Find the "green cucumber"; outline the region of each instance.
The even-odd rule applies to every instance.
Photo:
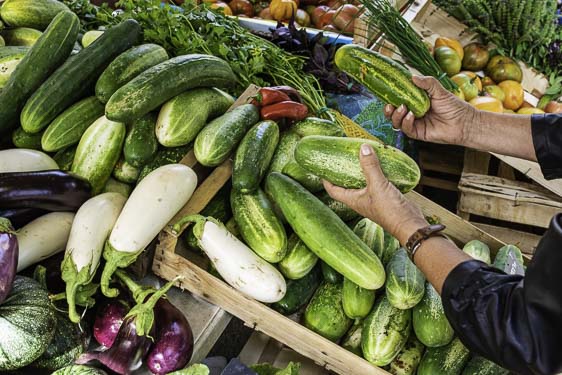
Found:
[[[202,165],[212,167],[217,166],[225,161],[251,127],[259,121],[259,112],[256,106],[250,104],[246,104],[238,107],[211,121],[199,134],[196,138],[194,146],[194,150],[196,158]]]
[[[69,8],[62,2],[55,0],[5,0],[0,10],[0,16],[5,23],[12,27],[27,27],[41,30],[45,30],[57,14],[63,11],[69,11]]]
[[[131,185],[124,183],[118,181],[110,177],[107,181],[102,192],[104,193],[109,192],[114,192],[119,193],[126,197],[129,197],[131,193],[133,188]]]
[[[353,230],[356,235],[371,249],[376,256],[380,259],[384,248],[384,230],[381,226],[367,218],[363,218],[355,225]]]
[[[42,133],[31,134],[27,133],[19,126],[12,134],[12,142],[16,147],[20,148],[24,148],[37,150],[41,150],[41,141]]]
[[[241,237],[238,227],[234,218],[232,217],[226,222],[225,226],[228,231],[237,238],[240,239]]]
[[[120,182],[131,184],[135,184],[139,176],[140,171],[137,167],[133,166],[127,162],[124,158],[120,158],[117,162],[112,172],[113,177]]]
[[[193,141],[209,121],[223,114],[231,107],[234,102],[234,98],[228,94],[216,88],[197,88],[178,95],[167,102],[163,105],[158,116],[158,121],[156,127],[156,136],[160,144],[169,147],[184,145]]]
[[[293,159],[294,150],[300,138],[297,134],[291,131],[285,131],[280,134],[279,140],[278,144],[271,161],[267,174],[273,172],[277,172],[281,173],[286,164]]]
[[[228,88],[236,83],[236,77],[227,62],[217,57],[207,55],[192,54],[175,57],[149,68],[134,78],[115,92],[108,101],[106,107],[106,115],[109,119],[128,123],[154,110],[167,101],[185,91],[199,87],[207,87]]]
[[[351,352],[361,357],[363,356],[361,345],[362,337],[363,321],[359,320],[354,323],[354,324],[346,334],[342,341],[341,346]]]
[[[427,282],[425,286],[425,293],[420,303],[415,306],[413,310],[413,325],[414,331],[418,339],[427,347],[440,347],[450,343],[454,335],[454,331],[447,318],[444,311],[441,298],[437,292],[431,284]]]
[[[385,286],[386,290],[386,295],[393,306],[400,309],[410,309],[417,305],[423,298],[425,291],[425,278],[423,274],[410,259],[405,249],[399,249],[391,259],[386,268],[387,276],[387,281]]]
[[[329,120],[312,117],[309,117],[305,119],[298,122],[291,127],[291,131],[297,134],[301,137],[312,135],[316,135],[335,136],[341,137],[345,136],[345,133],[341,127],[337,124]]]
[[[278,264],[280,272],[288,279],[296,280],[305,276],[314,268],[318,261],[318,257],[311,251],[297,235],[293,233],[288,240],[287,253],[284,258]]]
[[[44,82],[26,103],[21,114],[21,123],[24,130],[31,133],[38,132],[52,122],[57,116],[87,93],[95,82],[101,70],[120,53],[128,48],[138,40],[140,33],[140,25],[130,18],[109,29],[94,43],[77,54],[72,56]]]
[[[423,357],[417,371],[417,375],[460,375],[470,356],[470,352],[461,342],[457,337],[448,344],[449,345],[435,348],[428,348]]]
[[[380,261],[367,245],[363,243],[343,221],[317,198],[299,184],[287,176],[274,172],[269,175],[266,180],[267,189],[273,199],[281,209],[283,214],[294,231],[313,252],[337,271],[361,287],[372,290],[380,288],[385,282],[385,271]]]
[[[290,177],[305,187],[309,191],[313,193],[323,190],[323,185],[321,179],[317,176],[309,172],[303,168],[296,162],[292,160],[287,163],[283,169],[282,173]]]
[[[491,361],[479,356],[474,356],[468,363],[462,372],[462,375],[508,375],[509,371],[505,369]]]
[[[342,304],[342,284],[323,283],[316,291],[305,311],[303,320],[306,327],[326,338],[335,342],[345,335],[352,324],[352,320],[345,315]]]
[[[190,145],[185,145],[187,146],[183,146],[172,148],[165,148],[158,151],[153,159],[144,166],[141,170],[138,178],[137,183],[141,181],[147,175],[154,170],[164,165],[177,163],[181,161],[189,151],[191,149]]]
[[[494,267],[503,271],[511,275],[517,274],[520,275],[524,275],[525,271],[523,258],[521,250],[517,247],[513,245],[506,245],[499,249],[494,260],[493,265]]]
[[[169,59],[169,56],[164,48],[155,44],[144,44],[131,48],[117,56],[107,67],[96,82],[95,91],[96,97],[103,103],[107,103],[112,95],[121,87],[146,70]]]
[[[327,282],[336,284],[344,282],[343,281],[343,276],[325,262],[321,260],[321,268],[324,279]]]
[[[241,234],[244,240],[254,252],[267,261],[271,263],[276,263],[280,261],[285,257],[287,250],[287,236],[284,227],[275,214],[271,204],[263,191],[259,189],[252,193],[244,194],[237,191],[233,188],[231,194],[231,205],[233,214]]]
[[[472,240],[465,244],[463,251],[468,254],[473,258],[479,260],[488,264],[491,264],[490,250],[488,246],[484,243],[480,241],[476,240]]]
[[[274,121],[261,121],[252,127],[244,137],[237,149],[234,161],[232,179],[233,189],[237,190],[243,193],[253,192],[259,187],[272,158],[278,143],[279,137],[279,127]]]
[[[121,151],[125,135],[125,125],[121,123],[110,121],[103,116],[94,122],[85,132],[78,145],[72,166],[71,171],[89,181],[92,187],[92,194],[97,194],[101,192],[112,172],[119,158]]]
[[[371,310],[374,304],[376,296],[375,291],[362,288],[345,277],[343,281],[342,299],[342,303],[345,314],[350,318],[355,320],[365,318]]]
[[[409,336],[411,328],[411,311],[397,309],[391,305],[386,296],[382,296],[376,303],[371,312],[365,320],[362,333],[362,349],[364,357],[366,360],[378,366],[385,366],[391,363],[405,345]]]
[[[430,109],[430,101],[427,94],[413,83],[411,73],[401,64],[379,53],[354,44],[349,44],[338,49],[335,55],[334,61],[337,67],[351,76],[371,91],[380,99],[397,107],[403,104],[414,113],[417,118],[421,117]]]
[[[385,267],[400,247],[400,243],[396,238],[389,233],[385,231],[384,234],[384,249],[381,257],[380,258]]]
[[[155,156],[158,150],[158,142],[155,135],[156,115],[152,113],[150,113],[133,122],[126,136],[123,151],[125,160],[132,166],[139,168],[143,167],[146,164]]]
[[[411,334],[403,348],[390,364],[389,368],[389,372],[394,375],[414,375],[421,361],[425,346],[412,334]]]
[[[26,52],[24,50],[19,52],[10,54],[6,56],[0,56],[0,89],[4,87],[8,82],[10,77],[13,73],[18,65],[22,60],[25,56]],[[1,47],[0,49],[10,48],[24,48],[22,47]]]
[[[30,47],[26,46],[0,46],[0,62],[3,58],[18,55],[24,56],[30,49]]]
[[[321,272],[319,268],[315,267],[303,277],[297,280],[287,280],[286,294],[281,300],[273,304],[272,308],[284,315],[290,315],[298,311],[307,304],[312,297],[322,280]]]
[[[51,124],[46,129],[41,140],[42,149],[48,152],[55,152],[72,145],[77,144],[88,127],[104,114],[104,105],[98,101],[97,98],[92,96],[82,100],[76,103],[57,116]]]
[[[295,160],[305,169],[321,178],[329,181],[336,185],[348,188],[364,188],[367,184],[359,160],[359,151],[362,144],[369,144],[377,154],[384,175],[400,190],[404,193],[413,189],[418,183],[420,179],[420,170],[416,162],[403,152],[393,147],[381,143],[360,138],[331,137],[323,136],[308,136],[300,140],[295,150]]]
[[[330,195],[325,191],[323,191],[317,194],[317,196],[323,203],[335,213],[345,222],[351,221],[360,217],[358,213],[343,203],[336,200],[330,197]]]
[[[34,45],[42,35],[41,31],[32,28],[24,27],[16,27],[18,28],[8,29],[2,30],[1,35],[5,41],[6,45],[11,46],[26,46],[30,47]]]
[[[66,171],[70,171],[72,166],[73,161],[76,153],[77,146],[71,146],[57,152],[53,157],[53,158],[61,170]]]
[[[9,80],[0,92],[0,134],[17,126],[20,120],[20,113],[29,97],[37,91],[43,83],[67,58],[71,52],[78,33],[80,23],[77,16],[70,12],[62,12],[55,18],[33,47],[29,50],[11,75]]]
[[[91,30],[86,32],[83,36],[81,40],[81,44],[83,48],[85,48],[92,44],[96,40],[103,35],[104,31],[96,30]]]

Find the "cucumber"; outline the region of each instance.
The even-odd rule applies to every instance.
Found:
[[[393,147],[381,143],[360,138],[353,138],[318,136],[308,136],[300,140],[295,150],[295,160],[305,169],[321,178],[329,181],[336,185],[348,188],[364,188],[367,184],[359,160],[359,152],[361,145],[366,143],[372,146],[378,157],[384,175],[403,193],[410,191],[417,185],[420,179],[420,170],[416,162],[403,152]]]
[[[345,222],[353,220],[360,217],[358,213],[343,203],[336,200],[330,197],[326,191],[323,191],[319,193],[318,192],[317,197],[341,219]]]
[[[404,66],[393,60],[377,52],[353,44],[349,44],[339,48],[334,57],[334,61],[337,67],[351,76],[371,91],[380,99],[397,107],[404,104],[413,112],[416,117],[421,117],[430,109],[430,101],[427,94],[413,83],[411,74]]]
[[[322,281],[322,276],[319,267],[315,267],[303,277],[297,280],[287,280],[287,288],[285,296],[279,301],[273,304],[272,308],[284,315],[290,315],[298,311],[307,304]]]
[[[255,253],[270,263],[276,263],[280,261],[285,257],[287,250],[287,236],[284,227],[275,214],[271,204],[263,191],[260,189],[252,193],[244,194],[237,191],[233,188],[231,194],[231,205],[233,214],[243,239]]]
[[[298,182],[303,186],[310,192],[315,193],[323,190],[323,185],[321,179],[317,176],[311,173],[310,173],[293,160],[292,160],[287,163],[283,169],[283,173]]]
[[[236,77],[227,62],[217,57],[207,55],[191,54],[176,57],[163,62],[148,69],[134,78],[115,92],[108,101],[106,107],[106,116],[113,121],[131,122],[154,110],[170,99],[187,90],[199,87],[207,87],[228,88],[236,82]]]
[[[362,349],[364,357],[366,360],[378,366],[385,366],[391,363],[405,345],[410,333],[411,327],[411,311],[397,309],[391,305],[386,296],[382,296],[376,303],[371,312],[365,320],[362,333]]]
[[[309,117],[305,119],[298,122],[291,127],[291,131],[292,131],[301,137],[312,135],[316,135],[335,136],[341,137],[345,136],[345,133],[341,127],[332,121],[313,117]]]
[[[155,156],[158,150],[158,142],[155,135],[156,114],[150,113],[133,122],[126,136],[123,151],[125,160],[132,166],[139,168],[143,167],[146,164]]]
[[[338,283],[342,283],[343,281],[343,276],[325,262],[321,260],[321,268],[324,279],[327,282],[336,284]]]
[[[382,256],[380,258],[385,267],[400,247],[399,241],[393,236],[389,233],[385,231],[384,234],[384,248]]]
[[[491,361],[479,356],[474,356],[468,363],[462,372],[462,375],[508,375],[509,371],[505,369]]]
[[[356,235],[371,249],[376,256],[380,259],[383,251],[384,245],[384,230],[381,226],[367,218],[363,218],[355,225],[353,230]]]
[[[184,145],[193,141],[208,122],[209,121],[225,113],[230,107],[234,103],[234,99],[228,94],[215,88],[200,88],[191,90],[174,97],[163,105],[158,116],[158,121],[156,127],[156,136],[160,144],[169,147]]]
[[[342,303],[345,314],[350,318],[355,320],[365,318],[371,310],[374,304],[376,295],[375,291],[362,288],[357,285],[346,278],[344,278],[343,282],[342,299]]]
[[[434,348],[428,348],[424,355],[418,368],[417,375],[460,375],[464,367],[468,362],[470,354],[469,350],[464,346],[457,337],[446,346]]]
[[[127,162],[124,158],[120,158],[117,162],[112,172],[113,177],[120,182],[131,184],[135,184],[139,176],[140,171],[137,167],[133,166]]]
[[[394,255],[386,267],[387,277],[387,281],[385,286],[386,295],[393,306],[399,309],[410,309],[417,305],[423,298],[425,291],[425,278],[423,274],[409,258],[405,249],[399,249]]]
[[[184,146],[173,148],[165,148],[158,151],[153,159],[149,162],[141,169],[137,182],[138,183],[151,172],[156,169],[164,165],[169,164],[173,164],[177,163],[182,160],[184,156],[188,153],[190,149],[189,145]]]
[[[110,177],[107,181],[102,192],[103,193],[114,192],[119,193],[126,197],[129,197],[133,189],[132,186],[118,181]]]
[[[102,116],[91,125],[86,131],[82,137],[78,145],[72,166],[71,171],[89,181],[92,187],[92,194],[95,195],[101,192],[112,172],[119,158],[121,151],[125,135],[125,126],[124,124],[111,121]]]
[[[77,146],[71,146],[57,152],[53,157],[53,158],[58,165],[60,170],[66,171],[70,171],[72,166],[73,161],[76,153]]]
[[[267,174],[273,172],[277,172],[281,173],[283,169],[288,162],[293,159],[294,150],[300,138],[297,134],[291,131],[283,131],[280,135],[278,144],[271,161]]]
[[[360,320],[355,322],[355,323],[346,334],[342,341],[341,346],[351,352],[361,357],[363,356],[361,345],[362,337],[363,321]]]
[[[30,47],[26,46],[0,46],[0,60],[1,60],[6,57],[14,56],[15,55],[19,55],[24,56],[30,49]]]
[[[403,348],[390,364],[389,368],[389,372],[394,375],[414,375],[421,361],[425,346],[415,337],[416,336],[411,334]]]
[[[109,29],[94,43],[77,54],[72,56],[45,81],[26,103],[21,114],[21,124],[25,131],[32,133],[37,132],[44,128],[69,106],[84,96],[95,82],[101,70],[120,53],[136,42],[140,34],[140,26],[136,21],[129,19]]]
[[[41,31],[32,28],[24,27],[16,27],[18,28],[8,29],[2,30],[1,35],[5,41],[6,45],[11,46],[26,46],[30,47],[34,45],[42,35]]]
[[[104,31],[96,30],[90,30],[85,33],[82,38],[81,43],[82,47],[85,48],[92,44],[95,41],[102,35],[103,35]]]
[[[5,0],[0,10],[0,16],[5,23],[12,27],[27,27],[41,30],[45,30],[57,14],[63,11],[69,11],[69,8],[62,2],[55,0]]]
[[[63,12],[56,17],[34,46],[29,50],[11,75],[9,80],[0,93],[0,134],[17,126],[19,122],[20,112],[28,99],[42,84],[67,58],[71,52],[79,29],[79,21],[77,16],[70,12]]]
[[[279,269],[284,276],[288,279],[296,280],[305,276],[314,268],[318,261],[318,257],[309,249],[297,235],[293,233],[288,240],[287,253],[283,259],[279,263]]]
[[[317,290],[312,298],[305,311],[303,321],[305,326],[313,331],[334,342],[338,341],[349,329],[352,324],[352,320],[346,316],[342,306],[342,284],[323,283]]]
[[[41,144],[44,150],[50,152],[55,152],[72,145],[77,144],[88,127],[104,114],[104,105],[98,101],[97,98],[92,96],[82,100],[76,103],[57,116],[51,124],[46,129],[41,140]]]
[[[420,303],[415,306],[413,310],[413,325],[414,331],[418,339],[427,347],[439,347],[449,344],[453,338],[454,332],[445,315],[441,299],[438,293],[430,283],[425,283],[425,293]]]
[[[385,282],[385,271],[379,259],[373,253],[334,212],[324,205],[321,201],[292,179],[279,173],[273,172],[266,178],[266,185],[273,199],[281,209],[285,217],[294,231],[313,252],[337,271],[358,285],[366,289],[379,289]]]
[[[16,147],[21,148],[32,149],[37,150],[41,150],[41,141],[42,133],[31,134],[27,133],[19,126],[12,134],[12,142]]]
[[[511,275],[524,275],[525,271],[524,267],[524,263],[521,251],[519,248],[513,245],[506,245],[499,249],[494,260],[493,265],[494,267],[503,271]]]
[[[144,44],[142,45],[133,47],[122,53],[113,60],[107,67],[96,82],[95,93],[100,102],[107,103],[112,95],[121,87],[146,70],[158,64],[168,60],[169,56],[164,48],[155,44]]]
[[[234,161],[232,179],[233,189],[237,190],[243,193],[249,193],[255,191],[260,185],[265,173],[268,168],[278,143],[279,137],[279,127],[274,121],[261,121],[252,127],[244,137],[237,149]]]
[[[484,243],[480,241],[476,240],[472,240],[465,244],[463,251],[468,254],[473,258],[479,260],[488,264],[491,264],[490,250],[488,246]]]
[[[197,159],[202,165],[212,167],[217,166],[226,160],[230,154],[242,139],[246,133],[259,119],[259,113],[257,107],[251,104],[246,104],[238,107],[213,120],[200,132],[195,141],[194,148],[195,155]]]
[[[26,52],[22,51],[23,52],[14,53],[6,56],[0,57],[0,89],[4,87],[8,82],[10,77],[13,73],[18,65],[25,56]],[[3,47],[0,49],[9,48],[23,48],[21,47]]]

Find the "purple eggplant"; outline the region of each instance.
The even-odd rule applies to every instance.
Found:
[[[16,275],[19,251],[18,241],[15,233],[10,221],[8,219],[0,217],[0,304],[3,302],[10,292]]]
[[[155,374],[166,374],[185,367],[191,358],[193,350],[193,334],[190,326],[183,313],[165,298],[161,298],[157,303],[155,307],[155,314],[157,317],[155,342],[150,351],[146,359],[147,367]]]
[[[120,328],[129,309],[128,305],[123,301],[117,300],[113,300],[98,310],[93,327],[93,333],[94,337],[99,344],[107,348],[112,346],[116,338]]]
[[[0,217],[4,217],[10,221],[15,229],[18,229],[24,226],[30,222],[41,216],[45,215],[48,211],[40,209],[32,208],[11,208],[7,209],[0,209]]]
[[[33,208],[51,211],[76,211],[85,201],[91,197],[91,186],[86,180],[63,171],[57,170],[51,170],[47,171],[24,172],[4,173],[0,173],[0,208],[4,209],[15,208]]]

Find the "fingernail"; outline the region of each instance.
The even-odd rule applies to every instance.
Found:
[[[398,109],[399,112],[402,113],[404,112],[406,108],[404,104],[402,104]]]
[[[368,156],[372,154],[372,150],[370,146],[366,144],[363,144],[361,147],[361,154],[364,156]]]
[[[411,111],[407,114],[406,119],[408,120],[412,120],[414,117],[414,115]]]

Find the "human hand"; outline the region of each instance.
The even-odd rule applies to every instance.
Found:
[[[368,218],[380,225],[388,232],[397,238],[403,246],[414,232],[428,224],[420,210],[405,198],[396,187],[392,185],[384,175],[380,166],[379,161],[372,147],[366,144],[362,144],[360,154],[360,163],[367,181],[367,186],[362,189],[347,189],[336,186],[327,181],[323,181],[325,189],[332,198],[347,205],[364,217]]]
[[[416,119],[411,111],[409,113],[404,104],[397,108],[389,104],[385,105],[384,112],[386,117],[392,120],[393,128],[402,130],[408,137],[428,142],[464,145],[468,142],[470,132],[478,123],[479,111],[449,92],[433,77],[421,77],[413,76],[413,83],[427,92],[431,101],[431,108],[422,118]]]

